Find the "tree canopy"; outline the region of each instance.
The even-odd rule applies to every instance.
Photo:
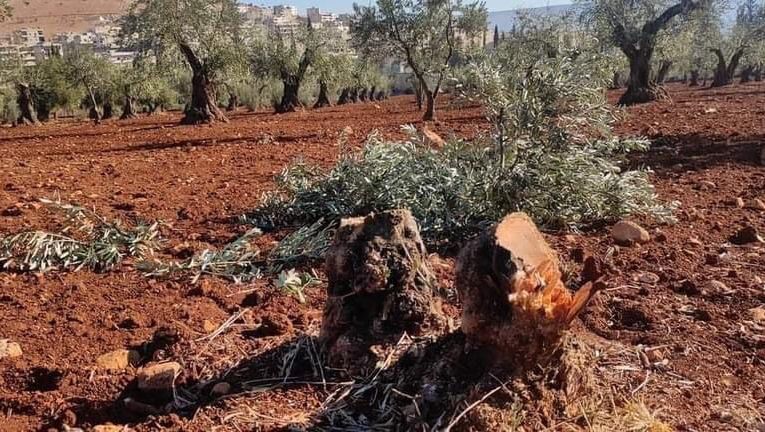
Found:
[[[476,2],[465,5],[459,0],[378,0],[376,6],[364,6],[354,5],[355,15],[352,24],[354,44],[360,52],[377,55],[393,55],[404,60],[412,71],[418,84],[427,96],[427,108],[423,120],[435,120],[435,102],[450,67],[451,60],[459,48],[457,41],[458,31],[465,35],[469,35],[486,30],[487,23],[480,20],[486,17],[484,4]]]
[[[214,86],[227,69],[234,66],[244,58],[242,52],[244,35],[241,16],[235,0],[134,0],[123,22],[123,39],[127,45],[141,52],[152,52],[158,61],[165,61],[169,58],[180,56],[185,59],[192,72],[192,100],[186,110],[185,123],[211,122],[217,120],[227,120],[224,114],[218,109]]]

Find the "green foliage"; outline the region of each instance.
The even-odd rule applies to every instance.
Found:
[[[259,248],[252,244],[252,240],[261,235],[261,231],[257,229],[252,229],[220,250],[216,251],[210,250],[205,250],[189,259],[181,262],[166,262],[155,259],[147,259],[138,263],[138,268],[150,276],[163,277],[179,273],[192,273],[194,282],[204,275],[209,275],[226,278],[237,283],[247,282],[261,277],[263,262]]]
[[[185,55],[187,63],[192,66],[198,61],[202,72],[211,82],[216,82],[229,75],[238,73],[246,64],[243,49],[245,36],[242,24],[242,18],[235,0],[134,0],[122,22],[122,45],[139,52],[139,56],[153,55],[160,70],[177,65]],[[182,52],[181,46],[189,47],[195,59],[189,58],[187,53]]]
[[[152,254],[159,244],[159,227],[157,223],[126,228],[118,221],[108,221],[92,211],[75,205],[63,203],[57,200],[41,200],[47,207],[64,215],[65,219],[61,230],[57,232],[31,231],[0,237],[0,265],[4,270],[45,272],[56,269],[61,270],[79,270],[85,268],[97,271],[107,271],[118,265],[125,256],[144,258]]]
[[[277,288],[289,295],[294,296],[301,303],[306,303],[306,298],[304,292],[305,288],[318,283],[319,281],[315,274],[303,273],[298,272],[293,269],[280,272],[277,279],[273,281]]]
[[[6,123],[11,124],[15,122],[19,117],[20,114],[16,100],[16,91],[9,86],[2,86],[0,89],[0,124]]]
[[[280,176],[278,192],[266,196],[262,206],[245,219],[265,228],[300,223],[311,224],[321,219],[332,220],[396,208],[409,208],[421,225],[423,235],[430,244],[463,239],[473,235],[509,212],[520,210],[528,212],[541,224],[549,227],[580,226],[606,219],[616,219],[628,214],[641,213],[668,218],[668,209],[660,204],[644,172],[622,172],[609,156],[644,147],[644,142],[623,143],[612,140],[547,152],[534,152],[533,156],[504,168],[496,161],[493,143],[450,142],[443,150],[433,150],[409,128],[409,139],[403,142],[387,142],[376,136],[370,137],[361,154],[345,154],[328,173],[300,164],[289,167]]]
[[[12,9],[9,4],[7,0],[0,0],[0,22],[4,21],[6,19],[11,16],[12,13]]]

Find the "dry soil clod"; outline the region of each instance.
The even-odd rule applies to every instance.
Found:
[[[389,347],[396,343],[404,333],[419,334],[429,328],[441,328],[443,319],[439,303],[434,295],[431,270],[428,264],[427,253],[416,222],[408,210],[393,210],[357,218],[350,218],[342,221],[333,244],[326,256],[326,271],[328,278],[328,297],[324,310],[320,340],[331,364],[354,371],[363,371],[380,360],[370,347]]]
[[[521,366],[535,363],[557,346],[564,331],[585,306],[595,292],[594,283],[589,281],[574,296],[563,284],[557,256],[548,245],[531,219],[525,214],[517,213],[508,216],[498,224],[467,245],[460,254],[457,264],[456,285],[463,305],[462,320],[462,329],[471,344],[487,348],[496,354],[497,361],[510,365]]]

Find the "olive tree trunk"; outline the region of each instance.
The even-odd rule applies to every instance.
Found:
[[[327,107],[331,106],[331,102],[328,94],[329,92],[327,83],[324,81],[319,81],[319,94],[316,103],[314,104],[314,108],[318,108]]]
[[[124,98],[122,113],[120,119],[124,120],[136,118],[137,116],[135,109],[134,99],[132,96],[126,95]]]
[[[337,102],[338,105],[342,105],[346,104],[350,102],[350,90],[347,88],[343,88]]]
[[[192,95],[191,102],[186,108],[183,119],[181,121],[182,124],[193,124],[212,123],[218,121],[228,122],[228,120],[218,106],[213,83],[210,78],[209,73],[207,69],[191,47],[191,46],[185,43],[180,43],[179,46],[187,61],[192,71]]]
[[[631,54],[627,55],[630,67],[630,71],[627,83],[627,91],[623,94],[619,100],[619,105],[630,105],[644,103],[652,101],[657,98],[650,79],[651,71],[651,66],[650,62],[653,51],[653,47],[636,50]]]
[[[698,70],[691,70],[690,73],[690,77],[689,86],[695,87],[694,86],[699,86],[699,76],[700,74]]]
[[[744,48],[740,46],[731,57],[730,61],[726,63],[725,57],[721,50],[716,48],[711,50],[716,56],[718,61],[711,87],[722,87],[731,84],[740,60],[744,53]]]
[[[742,69],[742,70],[740,74],[740,83],[742,84],[750,82],[752,79],[753,74],[755,67],[750,65]]]
[[[29,125],[38,125],[39,121],[34,108],[32,93],[29,84],[17,83],[18,96],[17,101],[20,113],[18,123]]]
[[[656,76],[655,83],[656,85],[660,85],[664,83],[672,66],[673,62],[668,60],[663,60],[660,64],[660,66]]]
[[[233,92],[229,92],[229,98],[227,107],[227,111],[235,111],[239,106],[239,99],[237,95]]]

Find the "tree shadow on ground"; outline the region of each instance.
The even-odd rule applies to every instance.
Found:
[[[630,159],[630,168],[649,166],[660,175],[678,171],[699,170],[727,164],[736,164],[754,166],[760,166],[760,156],[765,140],[765,136],[758,135],[750,136],[741,136],[730,138],[722,136],[693,133],[694,134],[667,135],[654,138],[651,149],[644,153],[633,155]]]

